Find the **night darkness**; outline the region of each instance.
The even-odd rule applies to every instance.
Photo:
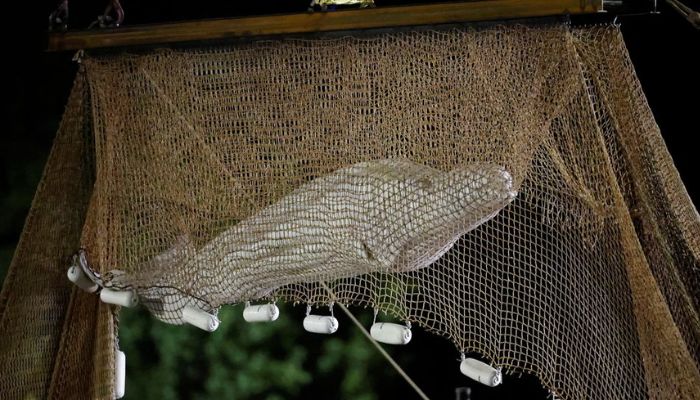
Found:
[[[71,60],[73,54],[57,54],[44,52],[48,17],[55,3],[43,1],[32,4],[23,1],[22,10],[4,10],[5,48],[3,57],[5,98],[3,131],[0,139],[0,281],[3,278],[20,233],[61,116],[77,66]],[[660,14],[619,17],[623,34],[639,78],[681,177],[695,203],[699,202],[700,182],[698,178],[696,136],[700,131],[700,33],[660,0]],[[309,1],[255,2],[201,0],[194,2],[175,0],[124,0],[122,4],[126,13],[125,25],[204,18],[295,12],[305,11]],[[428,395],[436,399],[455,399],[454,388],[470,384],[459,372],[454,346],[448,341],[414,329],[414,341],[422,344],[411,347],[412,357],[403,357],[397,352],[392,353]],[[499,398],[546,398],[547,393],[534,378],[515,379],[506,375],[506,384],[495,389],[474,388],[472,399]],[[104,8],[106,1],[91,2],[71,1],[71,28],[85,28]],[[414,398],[414,394],[397,376],[387,372],[392,379],[379,394],[379,398]],[[311,392],[302,392],[299,398],[330,398],[335,382],[319,382]],[[379,6],[429,2],[375,0]],[[610,21],[612,17],[600,15],[584,22]],[[687,5],[700,11],[700,1],[686,1]],[[340,320],[341,324],[350,329],[350,320]],[[299,315],[300,321],[304,311],[297,307]]]

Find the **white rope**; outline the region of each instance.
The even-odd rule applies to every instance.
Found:
[[[405,372],[370,334],[365,328],[343,304],[337,303],[338,305],[351,320],[362,332],[365,336],[377,349],[410,386],[414,389],[418,396],[424,400],[430,400],[429,398]],[[319,282],[329,294],[334,299],[334,295],[324,282]]]

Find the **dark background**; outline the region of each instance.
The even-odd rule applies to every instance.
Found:
[[[154,321],[140,311],[124,312],[121,334],[121,344],[129,360],[127,398],[334,398],[375,399],[416,397],[350,324],[349,320],[342,318],[339,335],[323,340],[303,334],[300,325],[304,310],[285,306],[282,318],[275,328],[240,328],[240,308],[232,308],[224,319],[229,321],[212,338],[191,329],[170,327]],[[4,3],[3,22],[5,50],[3,54],[4,121],[0,144],[0,281],[4,277],[46,159],[76,70],[70,54],[44,53],[48,16],[55,3],[43,2]],[[658,15],[619,16],[624,37],[646,95],[682,178],[692,197],[697,202],[700,185],[697,175],[697,148],[695,144],[700,124],[700,33],[661,1]],[[503,387],[488,389],[473,384],[459,373],[456,351],[450,342],[415,329],[412,345],[391,352],[430,397],[438,399],[454,399],[456,387],[471,386],[473,399],[500,398],[545,398],[547,393],[534,378],[507,377]],[[195,2],[176,0],[124,0],[127,25],[201,18],[305,11],[308,1],[252,2],[202,0]],[[70,28],[85,28],[103,9],[106,2],[72,1]],[[649,10],[650,2],[642,0],[625,9],[629,14]],[[574,23],[611,21],[611,15],[599,15],[592,18],[574,19]],[[419,2],[377,0],[378,6],[384,6]],[[685,0],[686,4],[698,10],[700,2]],[[369,313],[358,310],[368,327]]]

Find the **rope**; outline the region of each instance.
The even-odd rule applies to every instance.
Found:
[[[666,3],[670,6],[689,22],[697,29],[700,29],[700,12],[694,10],[688,6],[684,4],[678,0],[666,0]]]
[[[671,6],[683,16],[686,17],[693,11],[691,8],[677,0],[666,0],[667,3]]]
[[[369,334],[365,328],[343,304],[337,303],[342,310],[361,331],[365,336],[376,348],[392,366],[415,391],[418,395],[418,396],[424,400],[430,400],[429,398],[407,374],[393,359],[373,337]],[[332,298],[336,297],[334,295],[324,282],[319,282]]]

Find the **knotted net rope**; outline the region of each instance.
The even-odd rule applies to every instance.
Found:
[[[0,376],[0,392],[21,395],[69,388],[81,371],[58,372],[60,356],[70,356],[71,334],[93,338],[93,362],[106,372],[92,372],[93,398],[112,390],[109,371],[114,339],[112,313],[86,294],[72,291],[65,277],[66,260],[81,247],[103,286],[134,290],[153,316],[169,323],[182,324],[182,309],[189,304],[215,313],[219,306],[250,301],[286,301],[321,306],[336,303],[370,306],[453,341],[459,353],[475,352],[506,373],[531,373],[560,398],[699,398],[700,219],[680,180],[649,109],[616,26],[515,25],[380,33],[309,40],[293,39],[86,57],[0,301],[0,361],[14,372]],[[16,343],[34,342],[47,337],[32,352]],[[30,309],[38,316],[20,322]]]

